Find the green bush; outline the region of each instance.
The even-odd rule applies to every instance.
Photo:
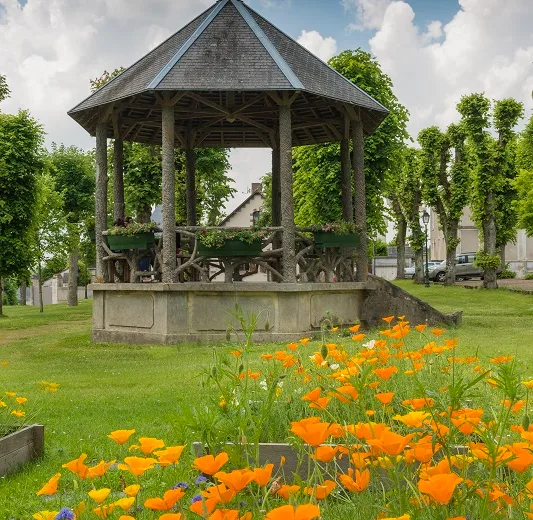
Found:
[[[511,279],[516,277],[516,273],[513,271],[509,269],[506,269],[497,274],[498,279]]]
[[[3,305],[13,306],[18,304],[17,295],[17,286],[13,280],[8,279],[3,281],[3,285],[2,300]]]
[[[533,280],[533,273],[528,273],[527,275],[526,273],[525,279],[528,280]]]

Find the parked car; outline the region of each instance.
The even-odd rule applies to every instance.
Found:
[[[405,268],[405,278],[409,279],[414,278],[415,274],[415,267],[413,266]],[[428,264],[429,271],[431,272],[431,270],[441,264],[441,261],[429,261]],[[425,261],[424,263],[424,270],[425,268]]]
[[[481,268],[474,266],[474,264],[476,257],[476,253],[463,253],[456,256],[456,280],[459,281],[474,278],[483,278],[483,272]],[[444,282],[446,275],[446,261],[444,261],[431,270],[429,275],[430,281],[439,282]]]

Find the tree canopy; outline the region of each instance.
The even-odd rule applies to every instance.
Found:
[[[385,232],[383,195],[387,176],[392,165],[404,146],[404,141],[409,137],[407,131],[408,112],[394,94],[392,81],[382,70],[377,60],[368,53],[359,49],[345,51],[330,60],[330,65],[373,97],[391,112],[372,136],[365,137],[365,166],[368,226],[370,233]],[[334,144],[308,146],[295,149],[293,154],[294,166],[295,217],[298,224],[305,225],[332,222],[342,217],[341,204],[340,145]],[[329,204],[323,204],[326,199]]]

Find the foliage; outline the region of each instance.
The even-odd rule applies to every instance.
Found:
[[[21,111],[16,115],[0,114],[0,278],[24,274],[30,267],[32,260],[31,250],[32,228],[35,212],[37,177],[42,167],[42,145],[44,132],[40,124],[30,116],[28,112]]]
[[[517,157],[516,162],[519,173],[515,179],[514,184],[517,194],[516,200],[513,203],[518,216],[518,226],[526,230],[528,236],[533,236],[533,115],[520,137],[517,148]]]
[[[406,128],[408,113],[404,106],[400,104],[393,91],[392,80],[382,71],[378,61],[368,53],[358,49],[354,51],[346,51],[330,60],[330,65],[391,111],[373,135],[365,138],[365,165],[368,227],[371,234],[384,231],[383,208],[383,194],[388,173],[408,136]],[[338,221],[342,216],[341,204],[340,157],[340,144],[334,143],[326,145],[318,145],[296,148],[293,153],[294,169],[295,218],[298,225],[309,225]]]
[[[369,258],[376,257],[388,257],[388,246],[386,242],[380,239],[379,239],[369,241],[368,248],[368,254]]]
[[[147,233],[152,233],[158,230],[158,225],[154,222],[142,223],[138,223],[131,221],[125,226],[115,226],[111,228],[106,233],[111,236],[133,236],[138,234]]]
[[[258,227],[270,227],[273,225],[272,218],[272,173],[268,173],[261,178],[262,192],[264,197],[264,201],[262,207],[258,223],[257,224]],[[296,205],[296,199],[295,202]]]
[[[340,220],[339,221],[331,223],[320,225],[315,225],[310,227],[315,231],[321,231],[331,233],[335,235],[347,235],[356,234],[358,231],[356,225],[352,222]]]
[[[501,260],[499,255],[491,255],[483,251],[477,251],[476,258],[474,262],[474,266],[479,267],[484,270],[491,269],[496,269],[500,266]]]
[[[103,86],[111,80],[120,74],[120,73],[126,69],[123,67],[120,67],[113,70],[110,74],[106,69],[100,77],[90,80],[91,92],[94,92]]]
[[[3,300],[3,305],[13,306],[18,304],[17,295],[17,285],[14,279],[9,278],[2,280],[3,286],[2,296]]]
[[[6,79],[5,76],[4,76],[0,74],[0,102],[1,102],[9,97],[10,97],[10,90]]]
[[[508,268],[505,269],[498,273],[498,279],[512,279],[516,278],[516,272],[511,270]]]
[[[533,280],[533,273],[527,273],[525,277],[526,280]]]
[[[205,246],[209,248],[222,248],[227,240],[236,240],[247,244],[251,244],[261,240],[264,236],[264,232],[256,230],[225,231],[223,230],[203,230],[197,233],[197,236],[200,242]]]

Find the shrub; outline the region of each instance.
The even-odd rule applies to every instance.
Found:
[[[533,273],[527,273],[525,277],[526,280],[533,280]]]
[[[511,279],[516,277],[516,273],[513,271],[509,269],[506,269],[497,274],[498,279]]]

